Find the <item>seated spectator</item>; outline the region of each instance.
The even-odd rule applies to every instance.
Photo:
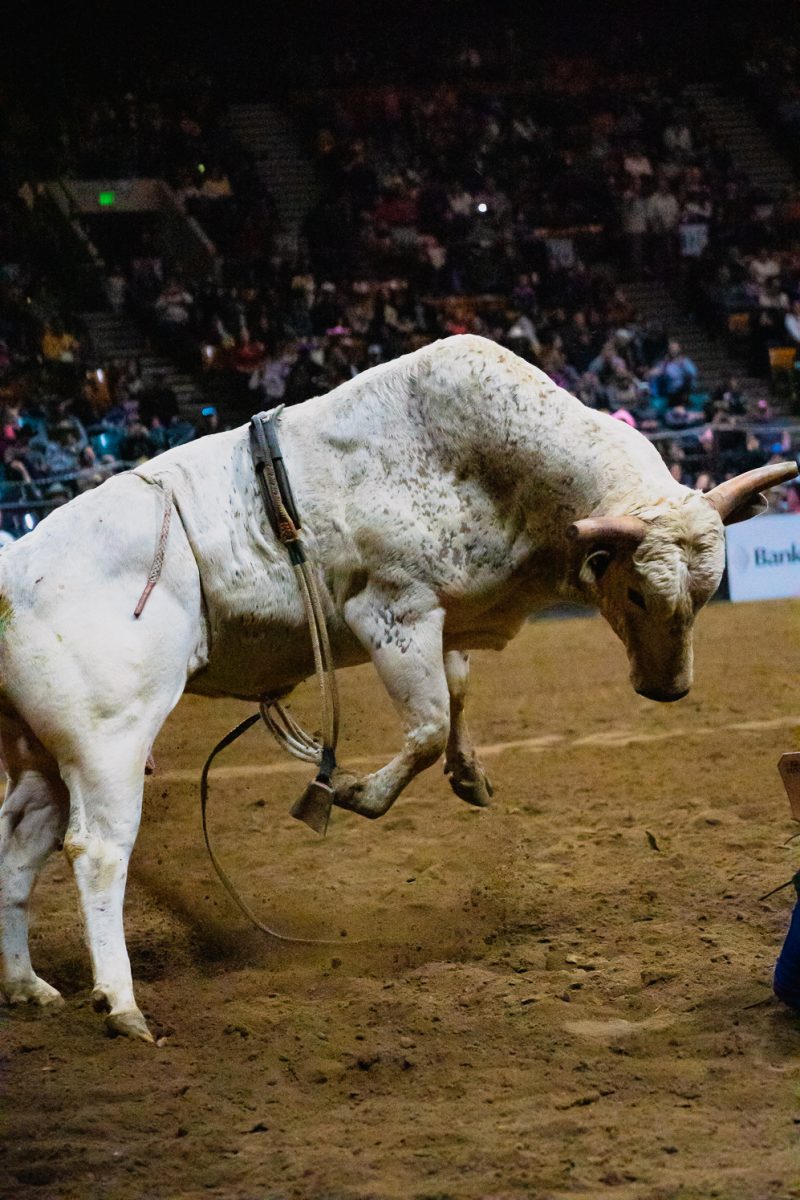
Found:
[[[50,363],[75,364],[80,346],[78,339],[66,330],[61,322],[45,323],[44,330],[41,339],[41,348],[42,354],[46,361]]]
[[[111,407],[111,397],[105,372],[101,369],[86,372],[81,387],[80,410],[83,415],[91,424],[101,420]]]
[[[73,386],[77,376],[77,364],[80,348],[79,340],[58,321],[51,324],[46,324],[41,339],[41,352],[47,366],[53,386],[60,392],[65,393]]]
[[[626,368],[615,370],[606,388],[606,393],[609,405],[612,410],[635,408],[640,399],[640,391],[636,379]],[[615,411],[612,415],[617,415]]]
[[[762,247],[749,263],[749,274],[752,280],[759,286],[766,284],[770,280],[780,276],[781,268],[780,263],[775,255],[765,247]]]
[[[207,406],[202,409],[200,420],[196,424],[193,436],[195,440],[220,431],[220,424],[218,412],[215,406]]]
[[[628,176],[641,182],[644,178],[653,176],[653,167],[640,142],[633,142],[629,151],[625,156],[623,164],[623,169]]]
[[[669,341],[666,355],[650,370],[649,374],[657,394],[664,397],[670,407],[685,406],[688,401],[689,394],[698,376],[697,366],[682,351],[680,343],[673,339]]]
[[[644,197],[640,175],[631,175],[621,197],[621,216],[622,228],[627,242],[629,267],[634,278],[637,279],[642,275],[644,240],[647,230],[647,203]]]
[[[164,325],[176,327],[184,327],[188,325],[191,318],[192,295],[177,279],[170,279],[159,295],[155,303],[155,310],[160,320]]]
[[[80,452],[78,456],[78,473],[76,481],[76,486],[78,494],[90,490],[111,477],[112,471],[108,465],[99,463],[92,445],[86,445]]]
[[[618,352],[613,340],[609,340],[603,346],[600,352],[588,365],[588,372],[597,379],[603,388],[607,387],[615,376],[623,374],[627,371],[627,364]]]
[[[325,379],[324,372],[314,360],[311,354],[311,348],[306,345],[301,345],[298,350],[296,360],[287,375],[284,396],[284,403],[288,406],[299,403],[321,393],[325,390]]]
[[[795,484],[791,484],[787,487],[785,502],[785,511],[795,514],[800,513],[800,488]]]
[[[713,421],[717,413],[725,413],[730,416],[740,417],[746,415],[747,409],[746,400],[742,392],[738,378],[734,376],[727,376],[713,392],[706,404],[704,410],[704,414],[707,421]]]
[[[3,468],[5,476],[5,485],[3,489],[3,495],[7,501],[37,498],[39,494],[34,481],[31,468],[33,464],[31,455],[20,453],[16,447],[7,447],[3,456]]]
[[[29,452],[34,462],[37,475],[44,477],[70,474],[76,472],[78,465],[78,455],[88,442],[86,434],[77,418],[73,417],[59,421],[55,426],[46,427],[30,439]]]
[[[768,279],[758,288],[758,302],[761,309],[768,309],[780,314],[782,319],[776,325],[784,324],[783,316],[789,307],[788,297],[782,289],[780,278],[776,276]]]
[[[14,446],[17,441],[20,425],[20,406],[12,402],[5,402],[0,410],[0,454],[4,454],[6,449]]]
[[[129,425],[121,442],[119,450],[121,459],[129,463],[140,463],[152,457],[156,453],[157,448],[146,427],[142,422],[135,422]]]
[[[662,137],[663,144],[670,157],[679,161],[686,161],[692,153],[693,147],[692,133],[685,116],[676,114],[670,122],[664,129]]]
[[[561,337],[557,334],[548,345],[543,346],[540,357],[541,368],[558,386],[573,393],[579,383],[579,375],[567,361],[563,351]]]
[[[800,349],[800,299],[796,299],[792,302],[790,310],[786,314],[784,320],[784,328],[787,335],[791,342],[796,348]]]
[[[518,344],[518,348],[529,355],[533,354],[537,355],[541,353],[541,348],[533,322],[529,317],[523,314],[519,314],[507,331],[505,336],[510,342]],[[570,354],[570,360],[574,363],[574,359]]]
[[[57,508],[69,502],[72,497],[71,491],[64,482],[58,481],[48,486],[45,490],[44,497],[47,501],[51,509]]]
[[[262,342],[251,338],[248,328],[243,326],[240,333],[238,343],[233,352],[232,360],[234,369],[238,372],[250,375],[259,367],[264,360],[266,352],[266,348]]]
[[[248,386],[251,391],[261,391],[267,408],[274,407],[283,400],[286,389],[286,381],[292,367],[292,359],[288,350],[282,348],[277,354],[266,357],[252,373]]]
[[[759,424],[770,424],[774,419],[774,417],[770,403],[767,399],[762,398],[758,400],[754,411],[752,415],[753,422]]]
[[[650,240],[650,253],[653,269],[660,275],[667,275],[674,261],[675,235],[680,215],[680,205],[666,178],[661,176],[655,190],[646,201],[646,212],[647,228]]]
[[[581,374],[588,370],[590,364],[595,357],[597,345],[597,333],[589,326],[586,311],[578,308],[572,315],[564,334],[564,349],[568,360]]]
[[[169,426],[179,415],[179,407],[177,397],[173,389],[169,385],[166,369],[162,368],[155,372],[150,383],[138,396],[138,407],[141,423],[148,428],[156,419],[162,426]]]

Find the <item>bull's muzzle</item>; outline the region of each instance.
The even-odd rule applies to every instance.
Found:
[[[669,703],[677,701],[681,699],[687,695],[690,689],[687,687],[681,690],[670,690],[654,688],[636,687],[636,693],[650,700],[663,703]]]

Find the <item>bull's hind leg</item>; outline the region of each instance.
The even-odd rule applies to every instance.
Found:
[[[10,784],[0,815],[0,942],[3,960],[2,990],[10,1004],[29,1002],[43,1005],[61,1002],[60,992],[34,974],[28,944],[28,904],[39,872],[52,851],[61,845],[66,824],[67,798],[63,783],[29,770],[17,782]]]
[[[62,844],[67,821],[68,797],[55,765],[30,732],[14,719],[3,716],[0,720],[0,741],[3,759],[9,774],[5,799],[0,812],[0,945],[3,967],[0,989],[10,1004],[29,1002],[41,1005],[59,1004],[61,1000],[59,992],[35,974],[30,959],[28,940],[28,906],[37,876],[51,852]]]
[[[92,963],[94,983],[92,998],[97,1011],[106,1011],[110,1031],[151,1042],[153,1038],[135,1001],[130,964],[125,942],[123,919],[123,905],[129,858],[136,838],[141,814],[144,769],[149,740],[133,745],[109,738],[114,754],[63,765],[61,771],[69,789],[71,809],[64,847],[72,865],[80,898],[86,937]]]
[[[450,651],[444,654],[444,665],[450,700],[450,728],[445,755],[444,771],[455,794],[467,802],[480,807],[488,807],[493,791],[492,784],[476,755],[475,750],[464,715],[464,708],[469,678],[469,654],[459,651]]]

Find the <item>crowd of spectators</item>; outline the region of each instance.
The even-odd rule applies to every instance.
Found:
[[[722,191],[711,195],[709,234],[694,270],[692,302],[698,315],[740,352],[752,373],[763,373],[780,362],[791,365],[800,346],[800,184],[791,184],[774,193],[750,187],[743,176],[728,178]],[[743,82],[753,110],[770,137],[800,169],[800,157],[796,153],[797,132],[800,127],[800,57],[793,41],[770,37],[757,41],[743,65],[735,100],[739,98]]]
[[[99,362],[85,329],[59,298],[51,280],[36,270],[30,247],[25,204],[10,197],[0,203],[0,462],[0,526],[4,540],[30,530],[42,514],[109,477],[113,473],[197,434],[196,428],[181,417],[175,397],[161,375],[147,376],[137,362]],[[204,431],[214,427],[215,419],[211,413],[203,420]]]
[[[322,199],[309,216],[298,252],[287,251],[273,204],[245,152],[231,142],[222,111],[201,88],[194,101],[130,95],[81,107],[66,144],[74,172],[163,175],[218,248],[217,269],[208,279],[188,278],[143,224],[112,266],[105,288],[114,312],[132,312],[160,345],[204,374],[210,391],[227,398],[222,421],[329,390],[371,366],[455,332],[477,332],[509,346],[581,399],[654,437],[676,478],[700,488],[789,450],[789,435],[776,429],[768,403],[743,395],[738,379],[704,380],[668,329],[641,319],[626,287],[632,279],[681,280],[686,300],[712,321],[730,310],[733,288],[752,297],[761,348],[792,337],[800,345],[800,254],[775,242],[792,223],[737,170],[697,106],[641,78],[625,87],[597,86],[588,104],[587,96],[447,85],[432,90],[379,88],[369,95],[344,92],[305,105],[304,124],[323,185]],[[47,300],[0,228],[0,417],[5,529],[21,533],[44,510],[97,483],[122,466],[220,426],[214,405],[207,404],[200,428],[184,419],[164,378],[144,376],[137,362],[98,362],[92,345],[64,307]],[[800,497],[790,488],[777,503],[800,509]],[[466,47],[460,70],[467,77],[475,65]]]

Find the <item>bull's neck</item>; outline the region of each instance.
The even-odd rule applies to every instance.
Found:
[[[594,514],[635,513],[685,491],[670,474],[657,451],[641,434],[606,414],[588,408],[535,369],[512,380],[475,377],[474,364],[456,365],[441,376],[419,375],[416,354],[387,365],[285,414],[286,447],[307,480],[310,472],[318,483],[329,476],[329,458],[391,447],[394,456],[419,454],[453,478],[477,480],[494,502],[499,518],[506,511],[516,524],[524,511],[528,526],[573,520]]]
[[[670,474],[661,456],[647,439],[626,424],[587,407],[567,393],[552,386],[519,408],[512,398],[492,397],[492,404],[472,416],[472,434],[461,451],[462,471],[470,462],[489,491],[507,496],[512,490],[528,511],[538,509],[559,519],[574,519],[595,514],[637,513],[685,490]]]

